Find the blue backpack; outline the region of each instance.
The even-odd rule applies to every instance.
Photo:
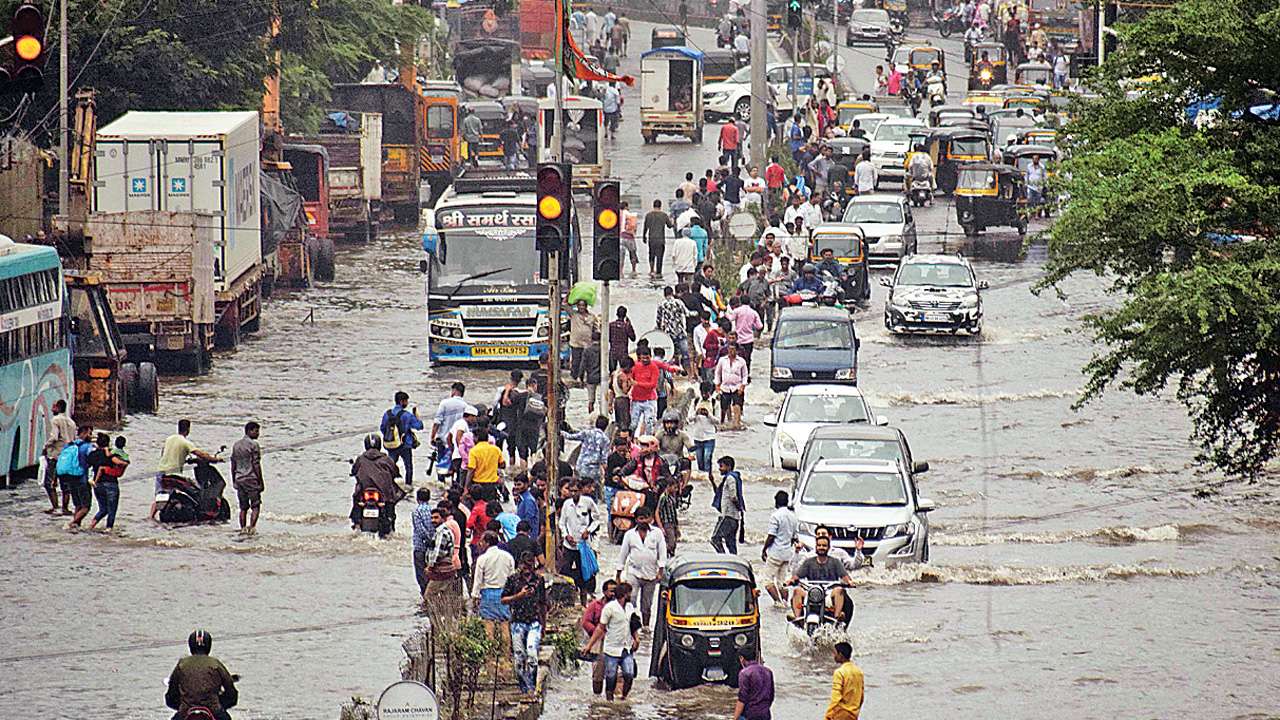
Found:
[[[85,475],[85,469],[81,462],[80,455],[80,441],[77,440],[67,444],[58,456],[56,464],[56,474],[61,475],[74,476],[79,477]]]

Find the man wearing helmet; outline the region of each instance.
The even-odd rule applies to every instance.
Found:
[[[399,475],[399,468],[391,458],[381,450],[381,436],[377,433],[371,433],[365,437],[364,443],[365,451],[353,461],[350,475],[356,479],[351,516],[354,530],[360,524],[360,500],[364,490],[372,486],[378,490],[385,504],[379,536],[384,537],[395,530],[395,505],[407,494],[395,480]]]
[[[801,277],[796,279],[792,286],[792,293],[799,293],[807,291],[817,293],[821,293],[824,289],[824,283],[817,277],[816,268],[813,264],[806,263],[803,267]]]
[[[231,720],[227,709],[235,706],[238,701],[238,694],[234,683],[235,679],[220,661],[210,655],[212,637],[205,630],[196,630],[187,638],[191,655],[180,659],[170,675],[165,700],[168,707],[177,710],[172,720],[185,720],[192,708],[205,708],[218,720]]]

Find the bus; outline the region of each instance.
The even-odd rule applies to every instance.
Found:
[[[70,326],[60,258],[54,248],[18,243],[0,234],[0,486],[7,486],[23,479],[35,479],[39,471],[46,434],[54,403],[63,399],[71,412],[74,377],[71,363]]]
[[[419,267],[425,273],[429,356],[432,363],[455,363],[520,364],[537,361],[550,347],[550,321],[546,258],[535,249],[536,179],[530,171],[468,169],[441,195],[434,208],[422,211],[422,245],[425,256]],[[561,300],[578,277],[577,257],[581,242],[577,214],[573,213],[570,250],[560,253]],[[562,353],[568,353],[567,307],[562,313]]]

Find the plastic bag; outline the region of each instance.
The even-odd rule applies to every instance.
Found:
[[[598,289],[595,283],[591,281],[580,281],[572,287],[567,297],[567,301],[568,305],[572,305],[580,301],[584,301],[590,306],[594,306],[596,302]]]
[[[594,551],[586,540],[579,540],[578,545],[578,550],[580,554],[580,564],[581,572],[584,582],[589,581],[598,573],[599,569],[598,561]]]

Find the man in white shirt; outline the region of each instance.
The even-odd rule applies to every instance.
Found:
[[[493,638],[501,653],[507,634],[506,625],[510,618],[510,607],[501,601],[502,591],[507,581],[515,571],[514,559],[508,552],[499,547],[499,537],[495,531],[486,531],[480,540],[481,553],[474,563],[474,578],[471,589],[472,608],[484,622],[488,634]]]
[[[764,178],[760,177],[758,166],[752,166],[749,171],[749,177],[744,181],[742,198],[744,203],[754,203],[758,204],[762,203],[767,187]]]
[[[728,421],[727,430],[741,430],[745,429],[741,421],[745,387],[748,381],[749,369],[747,363],[738,353],[738,346],[734,341],[727,345],[727,354],[718,360],[714,373],[714,381],[716,389],[720,394],[722,407],[722,417],[727,416]]]
[[[677,276],[677,282],[682,283],[690,283],[697,268],[697,246],[696,241],[686,234],[679,234],[671,244],[671,261]]]
[[[593,9],[589,9],[585,16],[584,27],[586,35],[587,46],[593,45],[600,39],[602,27],[602,21],[600,17]]]
[[[769,519],[766,538],[762,551],[761,556],[766,565],[765,580],[765,589],[776,604],[786,603],[780,591],[790,576],[790,564],[795,555],[794,546],[798,531],[798,520],[796,514],[788,507],[789,497],[787,491],[779,490],[775,495],[775,510]]]
[[[855,182],[858,194],[869,194],[875,192],[876,182],[876,170],[868,153],[864,153],[861,159],[855,166]]]
[[[605,605],[594,631],[581,650],[585,653],[603,639],[605,698],[612,703],[620,675],[622,682],[621,696],[624,700],[629,693],[636,674],[636,663],[633,655],[639,645],[638,632],[642,624],[635,607],[630,602],[632,588],[629,583],[621,582],[614,587],[614,599]]]
[[[822,195],[817,192],[813,192],[810,196],[808,202],[801,206],[800,211],[804,221],[804,225],[807,235],[812,233],[813,229],[823,222],[823,216],[821,207]]]
[[[797,218],[803,217],[804,197],[800,192],[795,192],[791,197],[791,201],[784,213],[783,220],[785,225],[792,225]]]
[[[694,208],[690,207],[680,213],[675,219],[675,227],[677,234],[681,234],[689,228],[694,218],[700,217]]]
[[[600,527],[598,507],[591,496],[593,481],[584,478],[578,485],[576,494],[568,499],[562,504],[559,515],[558,526],[563,548],[560,573],[572,577],[579,591],[581,604],[585,606],[595,589],[595,576],[588,579],[583,577],[579,543],[583,541],[589,542]]]
[[[657,587],[661,579],[667,559],[667,546],[663,532],[652,528],[653,512],[648,506],[642,506],[636,515],[636,525],[625,533],[622,539],[616,577],[624,580],[634,587],[637,594],[644,627],[650,627],[650,615]]]

